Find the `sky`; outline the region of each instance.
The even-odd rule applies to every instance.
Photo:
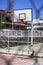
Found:
[[[13,4],[13,9],[19,9],[28,8],[32,8],[33,14],[33,18],[37,17],[36,16],[36,11],[32,5],[30,1],[31,0],[15,0]],[[8,6],[8,0],[0,0],[0,10],[7,10]],[[43,4],[43,0],[33,0],[36,7],[38,10]],[[43,18],[43,7],[40,12],[40,17],[38,18]]]

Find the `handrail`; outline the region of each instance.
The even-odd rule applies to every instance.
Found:
[[[31,30],[27,31],[29,30],[22,30],[24,31],[20,30],[2,30],[2,34],[1,32],[0,35],[1,33],[3,37],[4,34],[4,36],[8,37],[15,37],[13,38],[22,37],[31,37]],[[41,31],[33,30],[33,37],[43,37],[43,31]],[[9,32],[9,36],[8,35]]]

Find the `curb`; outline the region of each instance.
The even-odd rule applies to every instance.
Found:
[[[27,55],[17,54],[5,53],[0,52],[0,54],[5,54],[14,55],[20,58],[28,59],[31,58],[43,58],[43,56],[33,56]]]

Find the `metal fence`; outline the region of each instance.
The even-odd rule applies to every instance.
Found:
[[[35,55],[37,55],[38,53],[40,53],[39,55],[41,54],[41,56],[43,55],[43,30],[42,31],[35,30],[33,29],[34,25],[32,24],[32,29],[31,30],[24,30],[22,31],[22,30],[0,30],[0,51],[1,53],[10,53],[10,54],[17,54],[17,55],[29,55],[29,51],[28,50],[33,51],[29,49],[29,46],[28,46],[28,50],[26,49],[26,50],[21,50],[21,48],[23,48],[23,44],[26,44],[29,45],[29,43],[33,42],[32,43],[39,43],[36,45],[36,48],[37,46],[40,46],[39,49],[38,48],[36,50],[38,50],[38,51],[35,51],[35,45],[34,45],[34,50],[36,54]],[[36,16],[36,19],[40,19],[41,14],[40,14],[43,9],[43,4],[41,4],[41,7],[39,8],[36,7],[34,0],[29,0],[30,3],[30,2],[33,8],[34,8],[34,11],[35,11],[35,16]],[[1,58],[2,58],[3,60],[5,60],[6,65],[11,65],[11,62],[14,60],[15,57],[12,57],[12,59],[10,60],[8,59],[7,60],[5,59],[6,58],[0,55]],[[17,46],[18,45],[22,44],[22,46],[21,47],[17,47],[17,50],[16,51],[14,47],[15,45]],[[21,64],[20,63],[19,64],[16,64],[14,63],[14,65],[24,65],[24,63],[21,63]],[[36,63],[38,63],[38,60],[36,58],[35,63],[33,65],[36,65]],[[28,64],[25,64],[25,65],[29,65],[29,63]],[[11,8],[8,9],[11,10]],[[40,42],[40,40],[42,41]],[[38,65],[40,65],[39,63]],[[42,26],[43,29],[43,26]],[[38,44],[41,43],[41,44]],[[9,7],[11,7],[9,6]],[[31,39],[33,39],[31,40]],[[42,65],[43,63],[41,65]],[[42,22],[43,23],[43,22]],[[26,47],[27,48],[27,47]],[[42,54],[41,53],[42,53]],[[4,64],[5,65],[5,64]]]
[[[15,46],[20,46],[21,45],[21,47],[23,47],[23,45],[25,46],[26,45],[28,46],[29,44],[31,44],[31,30],[9,30],[9,29],[3,29],[3,30],[0,30],[0,47],[2,50],[0,50],[0,52],[13,53],[14,54],[14,48]],[[36,44],[37,45],[37,44],[41,46],[43,42],[43,31],[37,31],[37,30],[33,31],[33,45],[35,45]],[[21,49],[19,49],[19,47],[17,47],[18,49],[16,49],[16,51],[20,51]],[[31,50],[28,48],[28,50]],[[9,50],[12,52],[9,52]],[[24,50],[25,52],[26,50]],[[28,52],[26,52],[27,54]],[[41,44],[41,45],[40,45]],[[10,49],[11,49],[11,50]],[[18,49],[19,49],[19,50]],[[23,51],[23,50],[22,51]],[[20,53],[21,53],[21,52]]]

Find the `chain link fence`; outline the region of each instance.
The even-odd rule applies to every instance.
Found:
[[[29,55],[29,47],[31,42],[31,30],[28,31],[28,30],[24,30],[22,31],[22,30],[17,31],[17,30],[2,30],[2,24],[1,24],[1,30],[0,30],[0,53],[7,53],[8,54],[9,53],[9,54],[15,54],[15,55],[24,55],[26,56]],[[33,32],[33,48],[35,52],[35,56],[39,55],[40,56],[41,55],[42,56],[43,55],[43,25],[42,24],[43,24],[43,22],[39,24],[39,28],[37,26],[38,26],[37,24],[33,24],[33,31],[32,31]],[[36,22],[38,22],[39,23],[38,19],[42,21],[42,19],[40,19],[41,14],[40,14],[43,9],[43,4],[41,4],[40,8],[38,8],[36,7],[34,0],[29,0],[30,4],[32,5],[33,8],[34,8],[34,11],[35,11],[35,16],[36,16]],[[11,64],[15,58],[15,56],[13,56],[11,59],[7,59],[0,54],[1,59],[5,61],[5,64],[1,64],[1,65],[13,65]],[[12,9],[12,5],[11,4],[12,2],[10,3],[10,5],[8,5],[8,9],[10,11]],[[35,59],[35,63],[33,65],[39,64],[38,65],[42,65],[43,63],[41,64],[38,63],[38,60],[37,59]],[[19,64],[17,64],[14,62],[14,65],[23,65],[24,63],[19,63]],[[29,65],[29,63],[24,65]],[[42,54],[38,54],[38,53],[42,53]],[[18,46],[15,48],[15,46]],[[36,30],[35,28],[37,28]],[[27,45],[26,47],[25,45]],[[32,65],[31,63],[30,65]],[[2,21],[2,19],[1,20]],[[40,29],[40,28],[42,28]],[[10,5],[11,5],[11,6]],[[41,24],[41,25],[40,25]],[[35,26],[36,26],[36,27]],[[42,27],[41,26],[42,26]],[[35,27],[35,28],[34,28]],[[38,29],[39,29],[39,30]],[[42,30],[41,29],[42,29]],[[21,45],[21,46],[20,46]],[[37,47],[38,46],[38,47]],[[37,48],[37,49],[36,48]]]

